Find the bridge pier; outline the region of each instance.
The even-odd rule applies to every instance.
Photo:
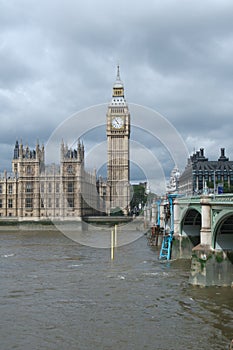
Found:
[[[233,256],[232,252],[223,251],[219,251],[212,249],[208,249],[203,246],[199,245],[193,249],[191,263],[191,267],[189,279],[189,283],[193,285],[203,286],[229,286],[233,287]]]
[[[213,227],[211,217],[211,197],[207,195],[203,195],[200,199],[202,221],[200,233],[200,244],[192,249],[191,268],[189,280],[190,284],[202,286],[210,286],[214,285],[221,286],[233,286],[233,270],[232,265],[233,261],[231,261],[232,257],[232,253],[227,251],[219,250],[214,249],[212,245]]]
[[[210,286],[214,285],[221,286],[229,286],[233,287],[233,219],[229,219],[233,216],[233,196],[228,194],[214,197],[206,194],[201,195],[203,196],[177,198],[174,202],[174,236],[172,252],[172,259],[183,258],[191,258],[191,267],[189,281],[190,284],[202,286]]]
[[[200,201],[202,213],[202,222],[200,234],[200,245],[202,246],[211,247],[212,240],[211,221],[211,214],[210,197],[208,196],[202,196]]]
[[[180,208],[177,200],[174,200],[173,204],[174,206],[174,237],[179,237],[180,235]]]

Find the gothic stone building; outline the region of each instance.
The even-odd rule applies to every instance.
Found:
[[[60,153],[60,164],[45,165],[45,149],[37,143],[35,150],[30,150],[28,146],[24,147],[21,142],[16,141],[12,163],[12,174],[4,173],[0,178],[0,216],[5,219],[10,217],[22,220],[43,220],[47,219],[72,220],[86,216],[110,213],[112,208],[118,207],[127,215],[129,211],[130,192],[129,175],[129,151],[130,117],[127,105],[124,96],[124,87],[120,78],[119,66],[118,66],[116,82],[113,87],[112,99],[107,110],[106,128],[108,148],[108,176],[107,181],[100,178],[96,181],[96,172],[88,173],[84,166],[84,146],[79,141],[76,149],[69,149],[62,141]]]
[[[87,215],[97,214],[98,198],[96,190],[96,175],[86,172],[84,168],[84,146],[79,141],[76,149],[69,149],[62,141],[61,148],[61,153],[60,166],[54,164],[50,165],[45,165],[45,154],[44,147],[37,144],[35,150],[30,150],[28,146],[24,148],[23,144],[16,141],[12,163],[12,174],[4,173],[0,179],[0,217],[17,218],[20,220],[31,220],[58,219],[67,220],[81,217]]]

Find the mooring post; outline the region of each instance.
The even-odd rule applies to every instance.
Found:
[[[115,232],[115,237],[114,241],[115,245],[114,243],[115,247],[117,247],[117,223],[115,226],[115,230],[114,234]]]
[[[111,260],[114,260],[114,230],[111,230]]]

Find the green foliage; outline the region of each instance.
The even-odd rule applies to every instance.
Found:
[[[217,252],[215,255],[215,260],[219,263],[223,262],[224,258],[223,260],[223,253],[221,252]]]
[[[208,254],[208,255],[204,257],[206,258],[202,257],[201,257],[194,253],[193,255],[192,253],[192,259],[194,259],[200,264],[201,270],[202,272],[205,267],[208,260],[212,259],[212,254]]]
[[[122,210],[120,209],[122,208],[117,207],[116,208],[112,208],[110,212],[110,216],[124,216],[124,214]]]
[[[233,188],[232,184],[231,186],[228,186],[228,182],[224,182],[223,187],[223,192],[226,193],[233,193]],[[207,187],[211,189],[214,189],[214,183],[211,181],[207,181]],[[221,183],[222,183],[222,181],[218,181],[217,179],[216,184],[216,190],[217,192],[218,184]]]
[[[147,199],[146,190],[146,184],[140,184],[136,185],[132,185],[131,190],[133,194],[132,195],[132,199],[130,205],[130,206],[132,209],[136,207],[139,208],[139,204],[143,205],[142,206],[146,203]]]
[[[233,193],[233,186],[228,187],[228,183],[226,182],[224,182],[224,186],[223,189],[224,193]]]

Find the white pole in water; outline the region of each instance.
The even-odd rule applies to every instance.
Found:
[[[117,247],[117,225],[115,225],[115,247]]]
[[[111,260],[114,260],[114,230],[112,230],[111,233]]]

